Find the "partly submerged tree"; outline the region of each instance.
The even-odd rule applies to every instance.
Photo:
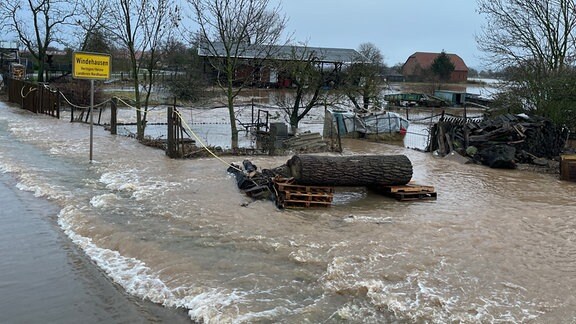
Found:
[[[121,47],[124,48],[129,58],[130,66],[134,88],[134,104],[136,111],[137,139],[142,140],[144,136],[152,89],[157,80],[154,71],[157,67],[159,62],[159,54],[164,42],[169,39],[180,21],[180,9],[173,0],[110,0],[109,7],[110,21],[100,24],[102,28],[115,37]]]
[[[447,53],[444,50],[435,58],[430,67],[432,74],[441,82],[448,82],[451,78],[451,76],[455,68],[455,67]]]
[[[38,68],[37,81],[44,82],[44,72],[48,59],[47,52],[49,47],[56,43],[62,43],[62,37],[67,34],[64,27],[72,22],[76,6],[75,1],[61,0],[30,0],[26,1],[0,1],[0,16],[9,23],[6,27],[9,31],[15,33],[20,41],[36,61]]]
[[[163,46],[163,65],[171,74],[168,79],[163,82],[169,93],[181,101],[196,102],[206,97],[205,86],[208,84],[203,76],[204,76],[202,63],[198,54],[198,49],[196,46],[192,47],[188,47],[182,42],[175,39],[171,39]]]
[[[477,37],[479,47],[487,54],[487,58],[494,68],[508,71],[509,87],[503,97],[517,97],[513,102],[521,103],[524,110],[550,118],[557,123],[564,123],[575,129],[576,125],[573,120],[576,104],[576,88],[574,84],[574,60],[576,56],[576,4],[574,0],[535,0],[531,1],[509,0],[478,0],[479,12],[486,17],[487,21],[482,34]]]
[[[284,111],[293,132],[297,130],[299,123],[310,111],[314,107],[320,105],[327,96],[323,93],[323,89],[326,79],[326,71],[324,70],[322,60],[323,54],[306,46],[292,46],[290,49],[290,55],[284,60],[277,62],[277,69],[281,72],[281,76],[291,82],[292,88],[285,91],[277,97],[275,103]]]
[[[353,62],[350,67],[346,70],[344,91],[349,99],[358,111],[367,110],[373,105],[378,105],[381,89],[384,82],[382,76],[385,67],[384,62],[384,58],[379,49],[373,43],[364,43],[359,46],[358,51],[359,55],[355,57]]]
[[[210,64],[222,77],[217,79],[218,86],[224,91],[226,97],[231,127],[231,139],[232,149],[238,149],[238,133],[234,108],[234,100],[243,88],[252,81],[254,75],[250,73],[243,75],[237,73],[242,64],[248,64],[254,67],[260,67],[263,63],[273,56],[277,47],[272,45],[279,45],[286,22],[286,18],[280,14],[280,6],[272,7],[270,0],[188,0],[199,26],[200,42],[200,49],[209,59]],[[252,68],[251,72],[257,70]]]

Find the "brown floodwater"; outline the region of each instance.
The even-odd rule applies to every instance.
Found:
[[[576,320],[576,300],[573,292],[576,287],[576,185],[558,180],[558,176],[517,170],[495,170],[480,166],[460,163],[396,145],[355,140],[344,140],[344,155],[367,154],[404,154],[413,162],[413,182],[436,187],[438,200],[401,202],[361,188],[338,188],[330,208],[278,210],[272,201],[251,201],[237,189],[233,176],[226,172],[227,163],[239,163],[247,157],[260,168],[273,168],[286,162],[291,156],[224,157],[220,159],[172,160],[165,157],[164,152],[137,144],[133,139],[110,135],[98,127],[95,131],[93,164],[88,162],[88,127],[20,111],[2,104],[0,111],[0,170],[13,180],[14,187],[49,203],[54,209],[31,210],[32,216],[50,220],[69,242],[56,243],[64,249],[71,241],[97,269],[135,300],[145,300],[186,311],[189,319],[211,323],[300,323],[341,322],[364,323],[400,322],[433,323],[459,322],[468,323],[564,323]],[[34,286],[38,293],[59,290],[52,287]],[[38,301],[36,306],[45,311],[53,306]],[[96,300],[106,293],[93,289]],[[16,239],[3,249],[20,245]],[[6,292],[16,294],[19,288],[13,286]]]

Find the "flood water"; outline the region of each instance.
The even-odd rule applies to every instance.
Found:
[[[190,320],[212,323],[526,323],[567,323],[576,321],[576,199],[576,186],[552,175],[513,170],[494,170],[475,165],[466,165],[395,145],[354,140],[343,141],[344,154],[405,154],[413,163],[415,183],[435,186],[439,198],[435,201],[400,202],[359,188],[338,188],[332,207],[323,209],[279,210],[269,201],[252,202],[239,191],[224,162],[240,163],[245,157],[223,157],[223,162],[215,159],[173,160],[166,158],[163,151],[145,147],[128,138],[111,135],[97,126],[94,131],[94,162],[89,164],[89,126],[37,115],[0,103],[0,166],[2,191],[11,191],[17,198],[3,200],[2,223],[15,216],[23,219],[2,233],[2,268],[14,268],[3,255],[22,248],[26,235],[35,236],[46,232],[55,248],[51,259],[38,263],[48,265],[56,258],[85,258],[84,270],[66,269],[82,282],[94,272],[104,274],[111,290],[95,285],[83,285],[77,293],[55,284],[9,285],[46,272],[40,265],[10,276],[0,271],[1,321],[18,322],[27,309],[11,307],[37,295],[60,295],[66,311],[74,308],[74,293],[85,297],[81,303],[98,305],[110,295],[124,294],[124,302],[114,308],[98,307],[72,316],[89,322],[120,315],[118,322],[163,321],[162,317],[145,306],[137,306],[142,299],[156,303],[175,316],[182,310]],[[248,159],[261,168],[273,168],[286,162],[291,156],[255,156]],[[33,312],[40,314],[54,312],[55,302],[34,299]],[[36,247],[30,245],[24,251],[33,256]],[[27,211],[14,215],[13,209]]]

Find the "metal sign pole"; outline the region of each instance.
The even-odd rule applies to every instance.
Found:
[[[109,54],[82,52],[74,52],[72,59],[72,75],[74,79],[90,79],[90,106],[89,110],[90,118],[90,132],[89,155],[90,163],[93,163],[93,136],[94,90],[94,80],[105,80],[110,79],[111,69],[111,62]]]
[[[89,81],[91,82],[90,99],[90,152],[89,156],[90,162],[91,164],[93,160],[93,119],[94,99],[94,80],[92,79]]]

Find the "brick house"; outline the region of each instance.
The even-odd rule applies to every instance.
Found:
[[[434,61],[441,53],[417,52],[409,57],[403,66],[402,73],[408,81],[415,81],[425,79],[427,74],[429,75],[429,70]],[[466,82],[468,77],[468,68],[462,58],[455,54],[447,54],[455,68],[451,75],[450,82],[457,83],[462,82]]]

